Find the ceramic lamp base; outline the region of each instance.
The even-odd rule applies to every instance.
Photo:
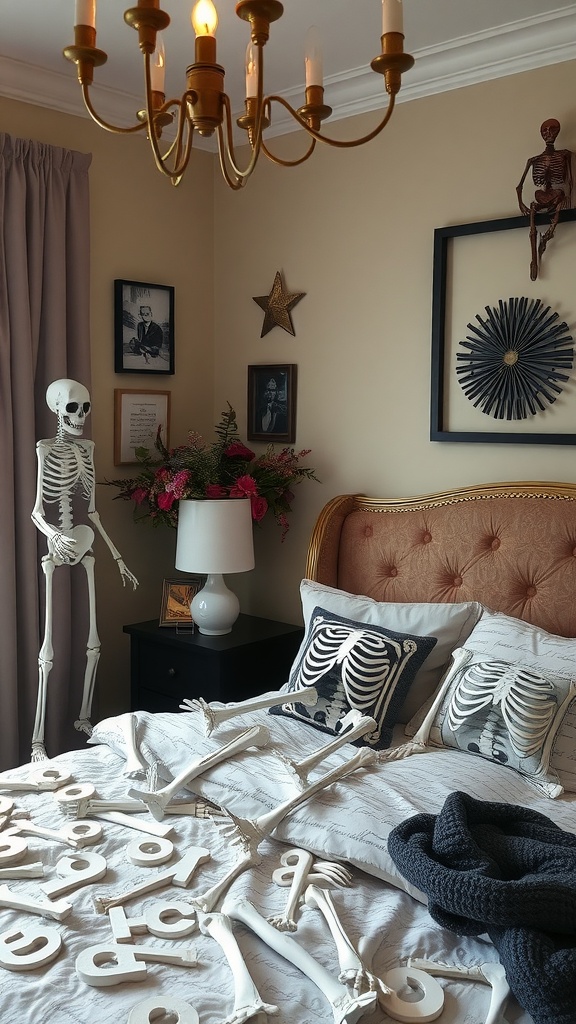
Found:
[[[191,604],[191,612],[193,620],[202,635],[223,635],[230,632],[239,614],[240,607],[238,597],[226,586],[222,574],[209,574],[204,587],[193,598]]]

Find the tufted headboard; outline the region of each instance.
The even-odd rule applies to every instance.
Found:
[[[545,482],[522,482],[479,485],[411,498],[382,499],[353,495],[337,496],[320,513],[310,541],[306,569],[307,578],[353,593],[366,595],[380,601],[413,602],[448,602],[477,601],[494,610],[509,614],[560,635],[576,637],[576,484]]]

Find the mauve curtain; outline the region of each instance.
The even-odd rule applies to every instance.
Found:
[[[37,466],[35,446],[38,439],[55,436],[57,423],[45,402],[46,387],[55,378],[70,377],[90,386],[89,315],[89,193],[88,174],[91,156],[0,133],[0,770],[29,761],[38,687],[38,654],[44,631],[44,578],[39,561],[46,552],[46,538],[38,532],[29,518],[35,502]],[[73,723],[79,711],[83,682],[86,638],[85,575],[82,568],[59,567],[54,574],[54,666],[49,678],[45,737],[48,755],[85,744],[86,736],[74,732]]]

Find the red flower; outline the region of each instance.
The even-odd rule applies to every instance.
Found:
[[[183,498],[186,486],[191,475],[188,470],[182,470],[177,472],[173,480],[170,485],[166,485],[168,490],[172,491],[175,499]]]
[[[142,504],[147,498],[148,494],[147,490],[145,488],[139,487],[132,492],[130,496],[133,501],[138,505]]]
[[[251,475],[244,475],[239,477],[238,477],[235,483],[230,489],[230,497],[250,497],[258,495],[257,483]]]
[[[268,502],[263,496],[253,495],[251,498],[251,511],[252,519],[257,522],[261,521],[264,517],[268,509]]]
[[[206,497],[213,499],[223,498],[227,497],[228,493],[225,487],[221,485],[217,484],[208,484],[206,487]]]
[[[172,508],[175,498],[174,494],[166,491],[160,493],[157,498],[158,507],[164,511],[168,511]]]
[[[240,441],[234,441],[224,451],[224,456],[230,458],[241,458],[250,461],[255,458],[255,453],[249,449]]]

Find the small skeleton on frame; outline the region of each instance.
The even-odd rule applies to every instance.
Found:
[[[90,715],[100,648],[96,622],[93,542],[95,533],[87,524],[74,525],[73,498],[77,491],[87,503],[87,516],[103,538],[117,563],[124,586],[127,580],[135,589],[139,582],[128,569],[103,526],[95,506],[94,442],[81,437],[91,406],[90,394],[84,385],[70,379],[59,379],[50,384],[46,393],[46,403],[59,419],[55,438],[39,440],[36,445],[38,470],[36,499],[31,517],[39,531],[48,538],[48,552],[42,559],[46,593],[44,639],[38,655],[39,681],[36,714],[32,742],[31,761],[41,761],[47,758],[44,742],[45,719],[48,678],[53,665],[52,622],[52,586],[54,569],[62,565],[83,565],[87,578],[89,606],[89,630],[86,652],[86,665],[81,709],[74,728],[91,735]],[[50,505],[57,506],[58,526],[51,525],[46,518],[46,507]]]
[[[557,150],[554,144],[560,130],[560,123],[552,117],[541,124],[540,132],[546,147],[542,152],[528,159],[521,179],[516,189],[520,211],[530,218],[530,240],[531,252],[530,275],[532,282],[538,278],[541,261],[548,243],[554,235],[562,210],[572,208],[573,173],[572,166],[573,155],[571,151],[563,149]],[[530,170],[535,191],[533,199],[528,206],[523,197],[523,189],[525,181]],[[549,218],[549,227],[538,237],[536,224],[537,214],[546,214]]]

